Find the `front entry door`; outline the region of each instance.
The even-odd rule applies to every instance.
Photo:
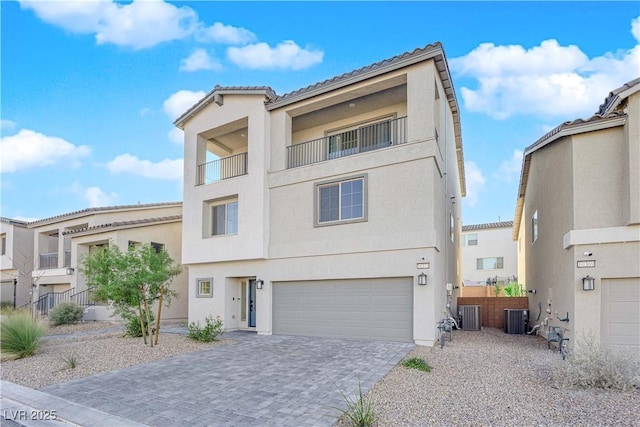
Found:
[[[249,310],[248,323],[248,327],[256,327],[256,280],[249,280],[249,287],[248,304]]]

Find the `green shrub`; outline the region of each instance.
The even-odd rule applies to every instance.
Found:
[[[140,323],[140,319],[138,315],[131,314],[125,317],[126,322],[125,325],[125,336],[134,337],[143,337],[142,330]],[[143,317],[143,321],[145,326],[145,330],[148,337],[150,333],[146,317]],[[153,312],[150,312],[150,316],[152,328],[151,334],[154,329],[154,317]]]
[[[376,422],[375,407],[371,399],[368,398],[363,395],[360,381],[357,397],[351,397],[347,395],[341,390],[340,391],[347,406],[347,409],[335,408],[341,413],[340,418],[347,422],[349,425],[359,427],[366,427],[374,425]]]
[[[614,351],[601,345],[593,336],[589,335],[579,341],[579,345],[572,351],[570,351],[565,364],[555,375],[554,380],[556,387],[563,388],[599,388],[626,391],[634,389],[636,382],[640,380],[640,366],[631,352]]]
[[[411,368],[419,370],[426,372],[430,372],[432,368],[428,365],[426,361],[420,358],[415,357],[413,358],[407,359],[402,362],[403,367]]]
[[[75,369],[78,364],[77,358],[78,357],[73,354],[71,355],[62,359],[65,365],[66,369]]]
[[[188,337],[195,340],[203,342],[209,342],[217,340],[217,337],[224,332],[223,323],[219,316],[214,319],[212,315],[205,319],[205,326],[201,328],[200,322],[192,322],[188,328]]]
[[[15,312],[3,319],[0,329],[1,331],[1,337],[0,348],[2,352],[13,358],[21,358],[33,355],[38,349],[41,343],[41,339],[46,330],[46,327],[33,318],[28,312]]]
[[[509,282],[507,286],[503,288],[504,294],[508,297],[516,297],[525,296],[525,293],[524,286],[515,282]]]
[[[77,304],[73,302],[64,301],[55,306],[49,315],[49,320],[52,325],[56,326],[66,324],[70,324],[79,322],[82,318],[83,312],[83,308]]]

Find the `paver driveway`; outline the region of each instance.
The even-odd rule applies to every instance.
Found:
[[[134,421],[155,426],[331,426],[336,420],[337,410],[331,407],[346,407],[339,389],[349,394],[357,392],[359,380],[365,391],[379,380],[413,348],[413,344],[405,343],[283,336],[260,336],[252,333],[232,332],[225,335],[232,343],[167,359],[48,387],[45,392]]]

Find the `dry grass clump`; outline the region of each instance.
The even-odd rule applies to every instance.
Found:
[[[628,391],[634,389],[640,382],[640,361],[637,356],[630,352],[615,351],[603,346],[591,335],[587,335],[577,342],[579,343],[575,349],[569,353],[565,364],[556,374],[554,378],[555,385],[559,388],[597,388],[613,390]]]

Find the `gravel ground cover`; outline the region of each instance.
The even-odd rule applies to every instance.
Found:
[[[36,389],[93,375],[104,372],[128,367],[207,348],[211,346],[225,344],[225,340],[209,343],[203,343],[192,340],[182,335],[160,332],[159,344],[153,348],[144,345],[141,338],[123,337],[123,325],[106,322],[92,322],[70,325],[50,326],[43,340],[43,344],[38,353],[34,356],[16,360],[3,360],[1,366],[1,378],[24,386]],[[76,368],[69,368],[65,360],[73,356],[77,363]]]
[[[447,341],[444,348],[414,347],[407,356],[422,358],[433,368],[431,372],[423,372],[398,365],[369,391],[368,396],[374,401],[379,426],[640,426],[640,390],[625,392],[598,390],[574,390],[558,389],[553,386],[553,377],[559,373],[564,362],[558,353],[548,350],[544,338],[505,334],[502,330],[486,328],[481,331],[454,331],[453,341]],[[161,333],[159,347],[151,348],[143,345],[140,338],[124,338],[118,324],[95,322],[83,324],[52,327],[48,330],[43,347],[36,356],[2,363],[2,379],[38,389],[54,384],[206,348],[212,345],[224,345],[224,340],[214,343],[200,343],[177,334]],[[63,359],[75,354],[78,364],[76,368],[69,369]]]
[[[441,350],[439,346],[431,348],[416,347],[406,356],[423,358],[433,368],[431,372],[423,372],[398,365],[369,391],[382,426],[640,426],[640,390],[625,392],[597,390],[574,390],[553,388],[553,376],[560,372],[564,362],[558,353],[547,349],[546,341],[542,337],[504,334],[500,329],[486,328],[481,331],[454,331],[454,338]]]

